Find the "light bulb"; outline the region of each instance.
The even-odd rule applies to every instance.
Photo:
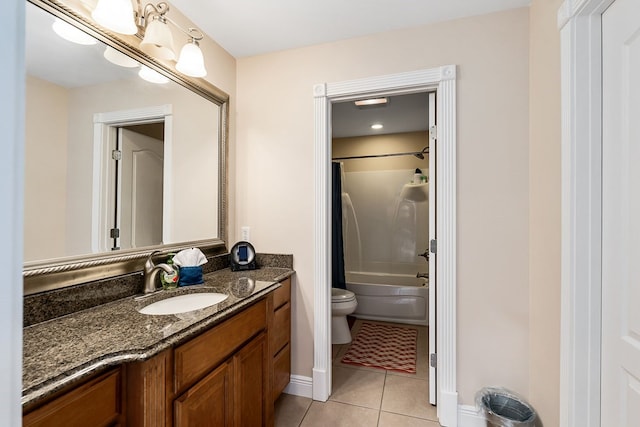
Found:
[[[84,45],[93,45],[97,43],[97,40],[88,34],[66,22],[58,18],[55,18],[52,28],[56,34],[66,40],[77,44]]]
[[[92,13],[93,19],[100,25],[108,29],[117,33],[131,35],[136,34],[138,30],[134,18],[134,12],[132,4],[130,0],[99,0],[96,7]]]
[[[116,65],[127,68],[133,68],[139,66],[139,62],[132,58],[120,52],[109,46],[107,46],[103,54],[104,58],[110,62]]]
[[[196,40],[192,39],[189,43],[185,44],[181,50],[179,59],[176,65],[176,69],[183,74],[193,77],[204,77],[207,73],[204,64],[203,54]]]
[[[165,76],[150,68],[146,66],[142,65],[140,70],[138,74],[141,78],[149,82],[157,84],[167,84],[170,80]]]
[[[167,24],[160,18],[155,18],[146,26],[144,38],[140,44],[140,49],[151,56],[156,58],[168,60],[175,60],[175,51],[173,45],[173,38],[170,30]]]

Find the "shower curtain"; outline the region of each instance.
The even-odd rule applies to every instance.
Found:
[[[341,164],[337,162],[332,162],[332,254],[332,287],[346,289],[345,274],[343,236],[342,205],[342,193],[341,170]]]

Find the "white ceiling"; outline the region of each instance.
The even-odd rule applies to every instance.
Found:
[[[332,104],[332,136],[335,138],[420,131],[426,131],[428,127],[428,94],[424,92],[413,94],[392,96],[388,98],[389,102],[384,106],[361,108],[356,107],[353,101],[349,101]],[[378,123],[383,125],[383,129],[377,130],[371,129],[371,124]]]
[[[340,40],[388,31],[419,26],[431,23],[526,6],[530,5],[530,0],[172,0],[171,2],[207,34],[236,58],[244,57],[293,48]]]
[[[527,6],[531,0],[276,0],[173,0],[172,4],[186,15],[208,35],[235,57],[243,57],[343,39],[513,8]],[[121,68],[106,62],[102,56],[104,46],[100,43],[95,46],[80,46],[64,41],[51,32],[52,18],[33,5],[27,5],[27,72],[66,87],[76,87],[114,79],[132,78],[137,71]],[[332,121],[334,137],[342,137],[423,130],[427,128],[427,105],[425,93],[392,98],[388,107],[362,110],[355,108],[352,103],[334,104]],[[380,131],[370,130],[372,122],[382,122],[385,127]]]
[[[54,33],[52,26],[54,20],[53,16],[32,4],[27,2],[26,13],[26,23],[25,52],[25,62],[27,74],[53,83],[63,87],[70,88],[80,87],[122,79],[137,78],[137,70],[129,69],[117,66],[105,60],[103,56],[105,45],[99,42],[95,45],[78,45],[65,40]]]

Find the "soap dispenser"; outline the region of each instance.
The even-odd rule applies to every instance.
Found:
[[[174,271],[171,273],[169,273],[162,271],[160,277],[161,283],[164,290],[177,288],[179,279],[179,266],[174,263],[173,260],[175,253],[170,253],[168,258],[166,262]]]

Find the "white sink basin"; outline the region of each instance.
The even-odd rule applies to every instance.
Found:
[[[218,293],[192,293],[168,298],[148,305],[138,310],[140,313],[150,315],[166,315],[183,313],[204,308],[221,302],[227,299],[229,295]]]

